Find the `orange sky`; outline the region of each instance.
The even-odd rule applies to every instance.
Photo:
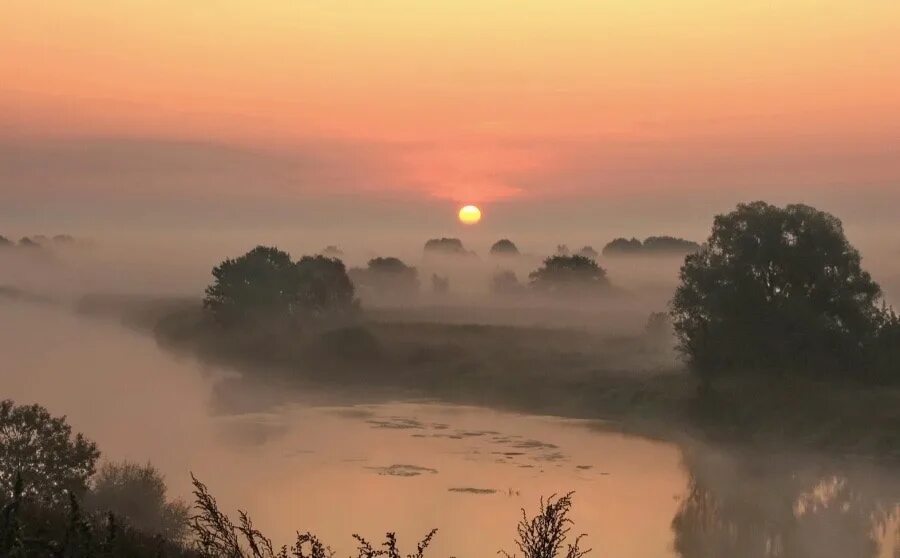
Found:
[[[316,155],[340,145],[332,171],[286,170],[279,180],[259,179],[254,191],[275,197],[307,192],[396,190],[403,195],[479,202],[558,195],[597,197],[637,188],[749,187],[753,176],[800,186],[849,183],[896,188],[900,177],[900,1],[795,0],[726,2],[691,0],[464,0],[444,1],[130,0],[4,0],[0,28],[0,135],[6,144],[40,146],[42,141],[93,138],[211,143],[270,153],[301,153],[314,144]],[[0,174],[0,192],[21,194],[22,184]],[[74,191],[96,181],[72,181]]]

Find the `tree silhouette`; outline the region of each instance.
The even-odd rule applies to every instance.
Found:
[[[456,238],[449,238],[444,237],[440,238],[430,239],[425,243],[424,250],[426,254],[457,255],[468,255],[469,253],[465,249],[460,239]]]
[[[652,236],[647,238],[642,242],[636,238],[627,239],[623,238],[617,238],[610,242],[603,248],[602,253],[606,256],[651,255],[685,255],[700,250],[700,245],[695,242],[670,236]]]
[[[0,248],[7,247],[8,247],[12,245],[12,243],[9,239],[4,236],[0,235]]]
[[[603,256],[630,255],[642,253],[643,246],[642,242],[634,237],[629,240],[624,238],[616,238],[605,246],[602,250]]]
[[[356,310],[356,302],[354,296],[354,287],[341,260],[319,255],[315,256],[304,256],[295,264],[299,287],[300,312],[307,316],[320,316],[326,314],[345,314]]]
[[[819,374],[842,371],[860,374],[866,346],[876,337],[883,314],[877,304],[882,290],[861,267],[859,253],[848,243],[838,218],[804,205],[790,205],[783,209],[761,202],[739,205],[735,211],[715,218],[711,237],[699,252],[687,256],[680,273],[681,282],[670,305],[681,351],[696,371],[706,378],[736,369],[780,371],[803,370]]]
[[[520,253],[516,245],[508,239],[501,239],[493,244],[490,249],[490,254],[498,256],[514,256]]]
[[[577,255],[596,260],[599,255],[597,251],[590,246],[583,246],[577,253]]]
[[[236,259],[227,259],[213,269],[214,283],[207,288],[204,305],[222,324],[235,324],[263,318],[289,319],[298,311],[301,299],[299,276],[289,254],[273,247],[258,246]]]
[[[417,292],[419,288],[418,272],[415,267],[408,266],[401,260],[395,257],[377,257],[370,260],[365,269],[355,268],[350,270],[349,274],[354,283],[358,286],[369,289],[380,294],[388,294],[407,295]]]
[[[16,480],[20,477],[22,484],[22,493],[30,500],[51,506],[57,506],[67,501],[69,493],[79,495],[86,490],[88,480],[95,470],[96,461],[100,454],[95,444],[79,433],[73,436],[71,428],[63,417],[52,417],[46,409],[38,405],[16,406],[12,400],[2,400],[0,404],[0,489],[3,499],[10,499],[14,496]]]
[[[605,270],[598,265],[594,260],[579,255],[569,256],[557,255],[546,258],[540,268],[529,274],[531,288],[544,292],[578,292],[582,293],[599,292],[609,287],[609,282]]]
[[[40,247],[40,244],[31,238],[25,236],[20,239],[18,243],[19,247],[30,248],[36,248]]]
[[[206,290],[204,306],[220,323],[228,325],[245,324],[265,320],[289,322],[321,316],[326,313],[339,314],[355,309],[354,289],[341,260],[320,256],[305,256],[295,263],[291,261],[289,254],[272,247],[259,246],[236,259],[227,259],[213,269],[214,282]]]
[[[86,506],[103,513],[113,513],[133,527],[149,534],[160,535],[171,541],[183,541],[189,526],[190,509],[187,505],[179,501],[168,501],[167,496],[167,488],[163,477],[152,464],[141,465],[129,462],[103,464],[92,482],[91,489],[86,498]]]

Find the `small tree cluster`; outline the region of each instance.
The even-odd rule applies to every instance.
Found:
[[[320,255],[303,257],[297,262],[292,261],[289,254],[273,247],[258,246],[240,257],[226,260],[213,269],[214,282],[207,288],[203,305],[220,323],[228,325],[253,323],[262,320],[296,322],[329,314],[343,314],[355,310],[354,287],[341,260]]]

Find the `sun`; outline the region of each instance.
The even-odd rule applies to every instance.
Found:
[[[460,222],[467,225],[472,225],[478,223],[481,219],[482,216],[481,211],[476,205],[466,205],[459,210],[458,217]]]

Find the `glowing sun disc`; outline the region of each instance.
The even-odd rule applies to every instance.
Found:
[[[466,205],[459,210],[458,217],[461,223],[469,225],[478,223],[481,219],[482,215],[480,210],[477,206],[471,205]]]

